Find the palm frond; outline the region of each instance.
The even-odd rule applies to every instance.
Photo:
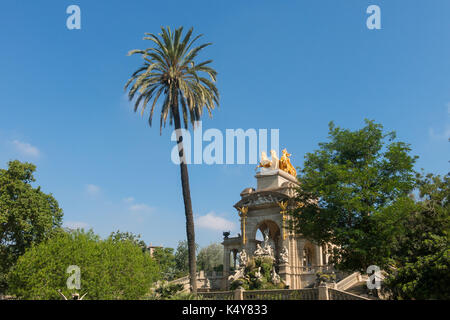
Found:
[[[196,36],[192,38],[193,28],[189,29],[183,37],[183,26],[172,31],[169,27],[161,27],[161,32],[157,35],[150,33],[145,33],[144,40],[150,40],[154,45],[144,50],[137,49],[129,51],[128,55],[140,54],[144,60],[144,64],[134,71],[126,83],[124,89],[128,91],[128,96],[130,101],[136,98],[134,105],[135,113],[140,107],[142,116],[150,102],[151,104],[148,122],[151,127],[155,108],[161,95],[164,94],[164,99],[161,106],[160,123],[160,133],[168,120],[170,126],[177,115],[181,115],[183,123],[186,129],[190,121],[191,125],[201,119],[204,108],[212,117],[212,110],[219,106],[219,92],[215,84],[218,73],[210,65],[213,60],[207,60],[199,63],[195,61],[200,51],[212,43],[207,43],[194,47],[194,43],[203,35]]]

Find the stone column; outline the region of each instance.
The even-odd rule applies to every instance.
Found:
[[[242,287],[238,287],[234,292],[234,300],[244,300],[244,296],[243,298],[244,292],[245,291]]]
[[[224,250],[223,273],[223,282],[222,286],[224,290],[228,289],[228,281],[230,266],[230,249],[226,247],[225,246]]]
[[[328,289],[327,285],[325,284],[318,286],[318,296],[319,300],[329,300]]]
[[[316,253],[316,261],[315,261],[317,265],[321,266],[323,265],[322,252],[322,247],[318,245],[317,244],[315,249]]]
[[[292,287],[290,275],[290,268],[288,263],[281,263],[279,266],[279,274],[281,279],[285,284],[289,286],[290,289],[294,289]]]

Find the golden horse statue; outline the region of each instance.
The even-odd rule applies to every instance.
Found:
[[[291,154],[288,153],[286,148],[282,150],[282,155],[279,161],[279,168],[284,171],[290,174],[295,177],[297,176],[297,174],[296,170],[292,164],[291,165],[290,158]]]

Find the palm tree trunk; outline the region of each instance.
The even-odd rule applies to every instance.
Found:
[[[181,127],[181,123],[177,100],[173,105],[172,110],[174,118],[174,123],[176,132],[180,163],[181,179],[186,221],[186,228],[188,247],[189,266],[190,278],[191,292],[195,294],[197,293],[196,276],[196,253],[195,234],[193,214],[190,192],[188,169],[184,156],[185,156],[183,146],[183,138],[180,131]]]

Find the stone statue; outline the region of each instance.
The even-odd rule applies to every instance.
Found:
[[[279,169],[279,158],[278,158],[276,153],[275,150],[271,150],[271,161],[272,163],[270,168],[273,170],[278,169]]]
[[[257,168],[261,167],[268,168],[271,166],[271,161],[269,160],[265,151],[262,151],[261,154],[261,159],[260,163],[257,167]]]
[[[262,278],[261,269],[261,267],[258,267],[258,269],[255,273],[255,277],[259,280]]]
[[[281,253],[280,254],[280,262],[285,264],[289,262],[289,254],[288,250],[286,246],[284,246]]]
[[[260,163],[256,168],[256,169],[261,168],[263,168],[271,170],[275,170],[279,168],[279,160],[275,151],[276,150],[271,150],[271,160],[268,159],[266,152],[262,151],[261,154],[261,159]]]
[[[296,177],[297,173],[296,170],[292,164],[291,165],[290,158],[291,154],[288,153],[286,149],[283,149],[282,152],[283,155],[281,157],[279,161],[279,166],[280,170],[282,170],[290,174],[295,177]]]
[[[241,268],[245,267],[248,261],[248,259],[245,249],[242,249],[239,254],[239,268]]]
[[[266,243],[263,250],[264,250],[264,254],[270,257],[273,257],[273,251],[272,246],[268,243]]]
[[[271,274],[271,279],[272,283],[277,284],[279,284],[281,281],[280,277],[276,272],[275,268],[273,268]]]
[[[232,282],[240,278],[243,278],[244,276],[244,272],[245,268],[237,268],[239,269],[235,270],[234,274],[229,276],[228,279],[231,283]]]
[[[230,275],[228,278],[231,282],[240,278],[243,278],[244,276],[245,267],[247,263],[248,259],[245,249],[242,249],[239,253],[239,268],[236,269],[233,275]]]
[[[203,287],[204,288],[210,288],[211,287],[210,284],[210,280],[207,278],[206,277],[205,283]]]
[[[268,244],[269,240],[269,229],[266,229],[263,234],[264,234],[264,245],[266,246]]]
[[[264,233],[264,249],[263,247],[264,255],[266,255],[272,257],[273,257],[273,249],[271,245],[270,246],[269,234],[269,230],[267,229]]]
[[[256,250],[254,252],[254,256],[260,256],[269,257],[273,259],[274,259],[274,252],[272,247],[269,241],[269,230],[267,230],[263,232],[264,236],[264,242],[262,247],[261,244],[258,243],[256,246]]]
[[[259,243],[256,245],[256,249],[254,253],[255,256],[261,256],[265,254],[264,250]]]

